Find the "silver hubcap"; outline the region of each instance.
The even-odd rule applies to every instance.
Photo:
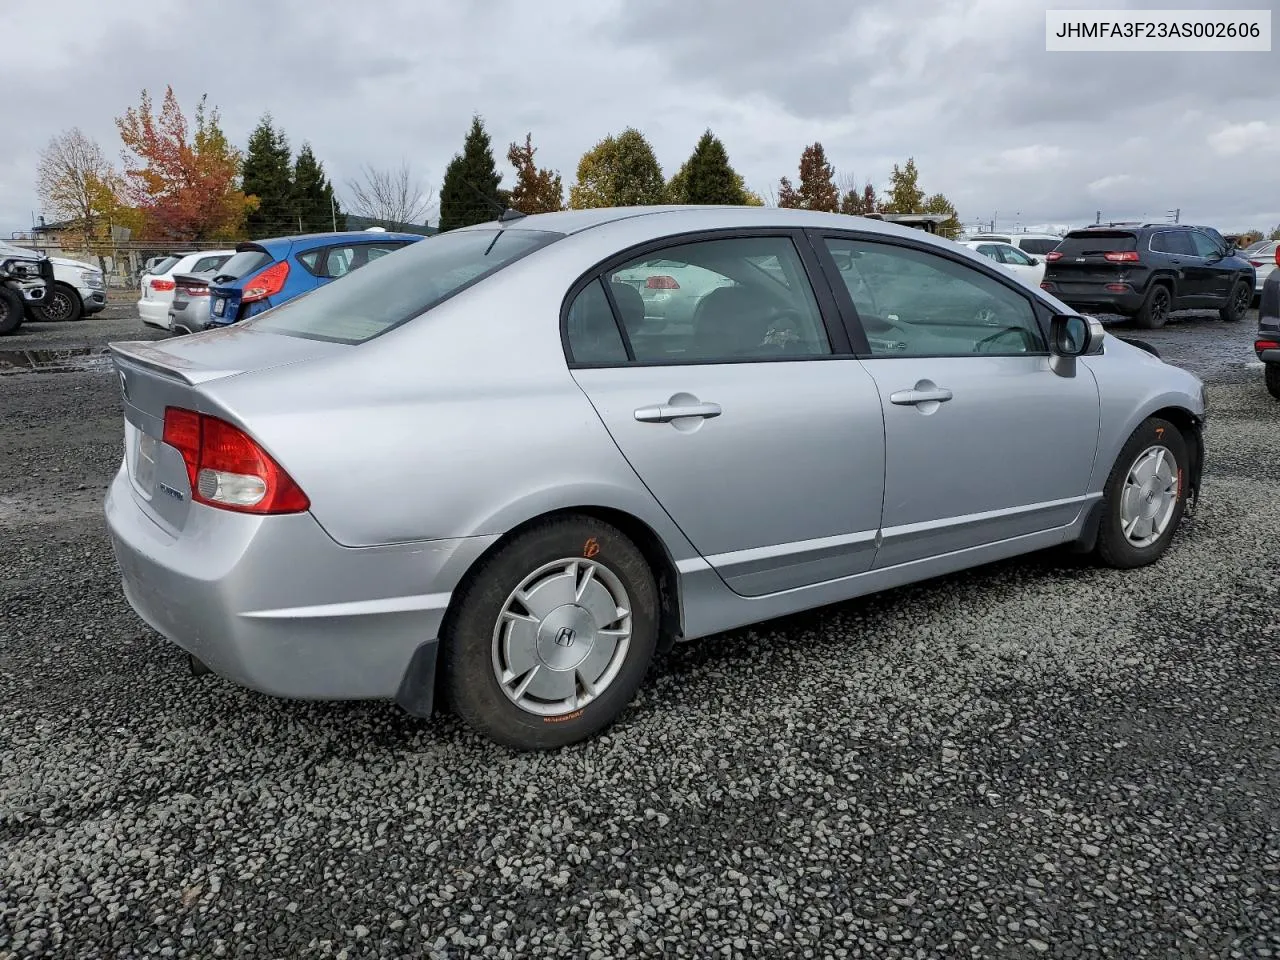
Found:
[[[627,657],[632,631],[630,600],[620,580],[606,567],[590,559],[572,558],[546,564],[525,578],[505,602],[493,635],[492,656],[493,670],[505,695],[521,709],[544,717],[573,713],[603,693],[615,679]]]
[[[1161,444],[1147,449],[1136,458],[1127,475],[1121,495],[1120,514],[1122,529],[1129,542],[1136,547],[1146,547],[1157,541],[1167,529],[1177,505],[1180,485],[1180,472],[1172,453]]]

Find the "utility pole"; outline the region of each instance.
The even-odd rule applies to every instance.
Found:
[[[1096,211],[1095,218],[1095,225],[1100,225],[1100,219],[1101,215],[1100,211]]]
[[[1173,221],[1175,224],[1180,222],[1180,207],[1170,211],[1167,211],[1167,215],[1172,217]]]
[[[336,209],[334,197],[331,191],[330,199],[331,207],[332,228],[334,232],[337,232],[336,223]]]

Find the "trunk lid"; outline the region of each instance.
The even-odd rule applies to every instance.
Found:
[[[236,418],[217,405],[201,387],[223,379],[332,356],[352,348],[330,342],[254,332],[250,327],[239,327],[162,341],[119,342],[108,345],[121,390],[125,417],[123,454],[133,494],[143,511],[174,537],[185,528],[191,506],[191,488],[185,464],[178,449],[163,443],[165,408],[173,406],[218,416],[235,424]],[[238,424],[251,432],[251,425]]]
[[[1080,288],[1094,288],[1100,284],[1126,281],[1133,271],[1143,269],[1140,261],[1114,261],[1107,258],[1108,253],[1131,253],[1137,251],[1137,235],[1131,231],[1090,230],[1067,235],[1054,250],[1060,257],[1046,262],[1044,281],[1058,284],[1059,288],[1068,293]]]

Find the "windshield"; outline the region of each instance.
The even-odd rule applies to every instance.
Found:
[[[246,322],[264,331],[351,344],[363,343],[423,313],[472,284],[563,236],[559,233],[515,229],[491,230],[460,231],[438,235],[411,245],[391,256],[383,257],[311,293],[270,310]]]
[[[180,258],[179,257],[166,257],[153,265],[147,272],[156,275],[164,273],[176,265]]]

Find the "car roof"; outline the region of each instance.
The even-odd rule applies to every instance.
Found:
[[[304,249],[314,246],[318,246],[338,240],[354,243],[374,243],[389,240],[419,241],[427,238],[420,234],[397,233],[381,231],[333,231],[317,233],[284,236],[247,241],[237,246],[237,251],[261,248],[274,256],[277,252],[295,246]]]
[[[926,231],[886,221],[851,215],[779,207],[710,205],[655,205],[563,211],[528,215],[503,222],[495,220],[460,228],[452,232],[506,229],[539,230],[567,235],[580,233],[623,220],[645,218],[651,225],[654,238],[703,230],[763,227],[790,227],[849,231],[854,230],[888,236],[908,238],[954,249],[953,241]]]

